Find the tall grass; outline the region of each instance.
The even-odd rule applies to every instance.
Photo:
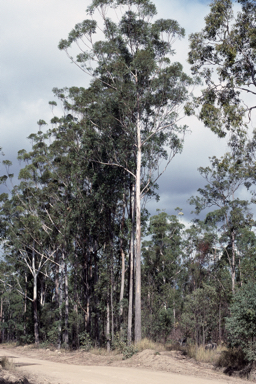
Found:
[[[204,346],[200,346],[198,347],[194,345],[191,345],[186,348],[188,356],[195,359],[195,360],[199,362],[210,363],[215,365],[219,361],[220,355],[226,348],[222,346],[218,346],[217,349],[207,350],[206,350]]]
[[[140,341],[132,345],[137,352],[142,352],[143,350],[150,349],[158,352],[165,351],[166,349],[164,345],[160,343],[155,342],[146,338],[145,338]],[[106,348],[94,348],[90,349],[90,353],[97,355],[114,355],[123,351],[121,350],[127,345],[123,342],[122,345],[115,345],[115,349],[109,352],[107,352]]]
[[[160,343],[155,342],[146,338],[143,339],[135,344],[136,349],[140,352],[146,349],[150,349],[154,350],[158,352],[165,351],[166,349],[164,345]]]
[[[89,350],[89,351],[91,354],[103,356],[115,355],[117,353],[114,349],[114,351],[110,351],[108,352],[106,348],[94,347]]]

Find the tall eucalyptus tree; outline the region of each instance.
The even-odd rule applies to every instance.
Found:
[[[76,25],[66,40],[60,40],[59,48],[65,51],[77,66],[93,78],[88,90],[78,89],[76,97],[77,108],[81,113],[81,120],[87,120],[87,125],[95,130],[106,147],[105,161],[99,156],[90,157],[92,161],[111,166],[121,168],[127,172],[135,189],[136,222],[135,285],[135,341],[141,340],[141,199],[147,193],[152,191],[158,178],[163,173],[159,169],[159,159],[166,158],[166,166],[177,153],[181,151],[183,138],[186,127],[177,126],[180,117],[178,111],[188,97],[188,87],[193,81],[183,73],[181,64],[170,61],[174,51],[172,46],[175,40],[184,36],[184,31],[175,20],[154,20],[157,8],[148,0],[120,0],[114,1],[94,0],[87,10],[90,18]],[[75,59],[71,56],[70,49],[75,42],[81,51]],[[101,22],[96,22],[96,16],[101,15]],[[113,14],[119,21],[113,22]]]

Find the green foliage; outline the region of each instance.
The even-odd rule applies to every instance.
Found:
[[[187,295],[185,299],[183,312],[181,318],[181,323],[185,333],[193,337],[198,345],[203,344],[209,339],[211,328],[215,325],[218,308],[217,305],[217,294],[215,288],[208,285],[204,283],[202,288],[198,288],[191,293],[192,294]]]
[[[138,353],[138,350],[134,344],[128,345],[127,342],[122,340],[119,333],[118,333],[116,334],[115,335],[114,341],[112,347],[112,348],[122,354],[123,354],[123,360],[130,358],[135,354]]]
[[[227,153],[218,160],[216,157],[210,158],[211,163],[211,167],[199,168],[200,174],[207,180],[208,184],[203,188],[198,189],[200,196],[190,198],[189,202],[196,207],[194,213],[198,214],[203,210],[207,208],[217,208],[208,212],[205,219],[205,223],[218,229],[219,234],[216,246],[221,249],[222,255],[229,264],[231,272],[232,288],[233,293],[237,276],[237,265],[239,261],[237,249],[240,250],[240,240],[242,248],[244,245],[242,233],[251,230],[254,225],[253,215],[250,211],[250,202],[247,200],[242,200],[235,196],[235,195],[246,183],[250,178],[250,164],[247,158],[246,146],[242,142],[237,156]]]
[[[124,346],[123,350],[122,351],[123,356],[123,360],[130,358],[135,354],[138,353],[138,349],[132,344],[130,345],[128,345]]]
[[[248,366],[248,362],[242,349],[238,347],[238,348],[233,347],[223,351],[221,353],[215,364],[216,367],[224,367],[226,368],[225,373],[229,374],[231,372],[234,370],[236,371],[240,371],[247,367],[248,370]],[[251,373],[249,368],[249,372],[246,370],[244,370],[244,374],[239,376],[247,376],[247,380],[248,378],[248,373]]]
[[[116,333],[114,339],[114,341],[112,345],[112,349],[116,350],[121,353],[122,353],[123,349],[125,348],[127,344],[126,341],[124,341],[120,335],[120,333]]]
[[[138,99],[141,119],[141,133],[143,145],[142,156],[143,167],[148,169],[142,182],[142,191],[145,184],[149,187],[147,193],[152,193],[155,187],[153,179],[149,174],[157,169],[156,155],[165,158],[167,154],[163,147],[168,145],[173,155],[181,151],[185,127],[177,127],[175,123],[177,119],[177,107],[184,104],[188,97],[187,87],[194,82],[182,72],[182,66],[178,63],[170,63],[169,56],[173,54],[171,43],[176,38],[184,37],[184,29],[180,27],[176,21],[161,19],[151,23],[152,17],[156,13],[154,5],[148,1],[122,1],[122,16],[118,24],[102,14],[101,1],[94,1],[88,9],[91,15],[97,10],[102,15],[104,27],[99,27],[104,31],[105,40],[97,41],[89,47],[87,51],[78,55],[77,64],[94,77],[89,90],[71,88],[67,95],[59,90],[54,90],[59,97],[65,97],[65,107],[70,110],[86,111],[88,118],[88,125],[93,129],[97,127],[101,135],[94,135],[96,142],[93,147],[99,149],[90,153],[93,161],[100,161],[121,167],[135,174],[134,144],[136,147],[136,115],[138,108],[137,103]],[[69,35],[68,40],[60,43],[60,48],[67,50],[68,56],[73,43],[84,38],[89,38],[98,28],[96,21],[86,20],[76,25]],[[121,2],[104,2],[104,7],[112,9],[118,6]],[[97,63],[97,68],[91,68],[90,64],[92,57]]]
[[[48,331],[47,334],[46,341],[53,345],[57,346],[58,340],[58,333],[59,321],[54,321],[50,326]]]
[[[204,79],[206,87],[195,101],[195,107],[199,109],[199,116],[206,126],[221,137],[225,136],[228,131],[232,130],[237,137],[243,137],[246,129],[244,118],[247,112],[250,118],[251,108],[254,108],[252,96],[249,106],[244,103],[245,99],[244,95],[248,93],[253,96],[255,91],[254,71],[255,63],[255,2],[250,0],[238,1],[242,6],[235,16],[233,11],[234,3],[230,0],[214,0],[210,6],[210,12],[205,18],[205,26],[201,32],[190,35],[190,44],[189,61],[192,66],[192,72],[199,75]]]
[[[144,313],[144,322],[145,335],[150,335],[154,340],[158,340],[162,338],[165,340],[172,329],[173,323],[173,303],[175,300],[175,291],[176,275],[179,271],[182,254],[182,231],[184,226],[175,215],[169,215],[164,212],[160,212],[156,215],[150,217],[150,222],[147,235],[151,235],[151,240],[144,241],[142,246],[143,262],[142,272],[143,280],[143,298],[147,306]]]
[[[166,342],[167,337],[171,332],[173,325],[173,310],[170,308],[166,308],[168,309],[161,308],[159,311],[158,317],[158,321],[155,325],[155,328],[158,335],[161,335],[164,339]]]
[[[232,304],[230,308],[231,313],[230,317],[226,319],[226,327],[229,334],[229,342],[232,347],[240,347],[245,354],[248,361],[255,361],[256,357],[256,286],[255,282],[251,281],[244,285],[239,289],[235,293]]]
[[[79,341],[82,348],[83,349],[86,351],[89,351],[92,347],[92,342],[89,334],[85,331],[84,331],[79,334]]]

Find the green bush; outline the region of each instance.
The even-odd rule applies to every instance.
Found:
[[[112,348],[123,354],[123,360],[127,359],[131,357],[135,354],[138,353],[138,348],[133,345],[134,344],[128,345],[127,344],[125,341],[121,340],[120,335],[117,333],[115,336],[115,338]]]
[[[242,287],[235,293],[231,307],[231,316],[228,318],[226,318],[226,328],[228,332],[229,342],[231,347],[238,347],[242,349],[248,362],[256,361],[256,284],[253,282],[249,282]]]
[[[117,334],[116,332],[115,336],[114,341],[112,345],[112,349],[118,351],[119,353],[123,353],[123,351],[126,346],[126,342],[123,340],[121,338],[118,332]]]
[[[92,343],[91,339],[89,335],[86,331],[84,331],[79,334],[79,341],[81,348],[85,350],[85,351],[89,351],[92,347]]]
[[[247,362],[245,358],[245,355],[241,348],[231,348],[233,349],[223,350],[221,353],[216,363],[216,367],[232,367],[237,370],[241,370],[242,369],[246,366]]]
[[[130,358],[135,354],[138,353],[138,349],[132,344],[130,345],[125,345],[125,347],[124,347],[122,352],[123,356],[123,360]]]
[[[58,321],[54,321],[50,329],[48,330],[47,335],[47,339],[45,341],[51,344],[57,345],[58,339],[59,329],[58,331],[59,323]]]

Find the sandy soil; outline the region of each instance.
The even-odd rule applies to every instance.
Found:
[[[161,384],[201,384],[244,383],[246,379],[231,378],[213,369],[211,365],[195,363],[192,359],[187,358],[177,351],[163,352],[157,353],[152,350],[145,350],[126,360],[122,360],[122,355],[97,355],[82,351],[69,352],[61,351],[62,352],[42,349],[33,349],[26,347],[5,348],[0,346],[0,356],[6,356],[15,363],[17,367],[16,371],[19,375],[24,374],[29,375],[31,382],[39,384],[76,384],[80,383],[97,384],[118,384],[121,382],[132,384],[157,384],[161,382]],[[11,375],[15,375],[15,370]]]

